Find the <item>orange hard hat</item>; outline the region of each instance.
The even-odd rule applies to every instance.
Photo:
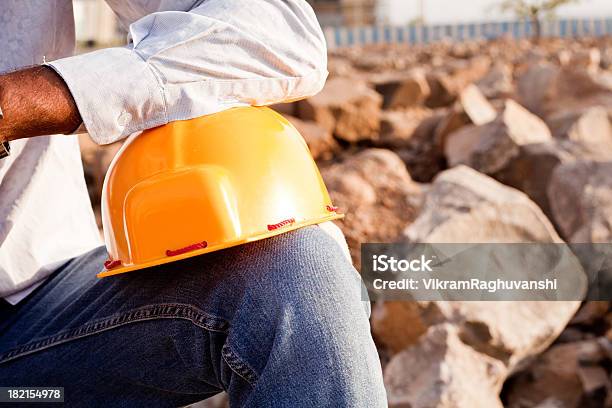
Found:
[[[150,267],[266,238],[302,227],[343,217],[333,206],[320,174],[303,138],[287,120],[269,108],[257,107],[241,107],[190,120],[175,122],[146,131],[127,140],[111,164],[104,183],[102,198],[102,218],[105,241],[109,256],[104,269],[98,276],[103,277]]]

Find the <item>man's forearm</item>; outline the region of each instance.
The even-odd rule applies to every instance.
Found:
[[[0,121],[0,141],[11,140],[43,135],[69,133],[75,130],[81,123],[80,114],[68,88],[59,75],[51,68],[44,66],[38,66],[0,75],[0,106],[4,114],[4,119]]]

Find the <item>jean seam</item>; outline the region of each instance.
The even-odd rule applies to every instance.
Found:
[[[0,364],[30,354],[61,344],[100,333],[118,327],[138,322],[161,319],[181,319],[190,321],[195,325],[209,331],[227,333],[229,329],[229,323],[223,319],[202,311],[190,305],[174,303],[160,304],[142,307],[84,324],[76,328],[63,331],[57,334],[18,346],[7,352],[0,355]]]
[[[254,387],[256,382],[257,382],[258,376],[254,369],[252,368],[242,359],[225,344],[222,348],[221,352],[223,359],[233,372],[242,378],[252,387]]]

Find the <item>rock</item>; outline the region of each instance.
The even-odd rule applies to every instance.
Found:
[[[450,80],[445,73],[437,72],[429,72],[427,75],[427,79],[430,90],[430,94],[425,103],[426,107],[434,108],[449,107],[455,102],[458,90],[452,89],[454,88],[450,82]]]
[[[385,72],[391,70],[405,70],[410,66],[414,65],[416,58],[415,54],[409,46],[395,43],[397,44],[380,44],[360,47],[356,46],[330,50],[329,55],[331,60],[338,58],[348,59],[353,67],[363,72],[371,73],[372,72]]]
[[[603,350],[606,358],[612,361],[612,340],[610,337],[610,329],[608,329],[608,331],[603,335],[605,336],[600,337],[597,339],[598,343]]]
[[[487,397],[497,395],[498,387],[508,373],[519,368],[553,342],[579,307],[580,302],[491,302],[437,301],[432,304],[422,303],[415,307],[404,307],[404,313],[397,313],[397,322],[391,322],[399,307],[392,302],[376,303],[372,330],[379,342],[395,349],[402,346],[402,337],[411,345],[397,356],[406,353],[411,359],[404,357],[401,377],[409,379],[418,378],[419,395],[437,396],[444,393],[439,389],[461,389],[467,401],[477,401],[483,394]],[[409,242],[421,243],[452,242],[462,243],[523,242],[557,243],[561,241],[555,230],[538,207],[525,195],[465,166],[460,166],[440,173],[427,192],[423,207],[418,217],[406,228],[404,235]],[[494,361],[494,366],[504,368],[490,375],[491,382],[482,382],[472,369],[465,368],[481,387],[476,388],[466,387],[460,375],[449,375],[447,371],[434,371],[441,361],[423,350],[430,332],[441,325],[440,321],[452,323],[463,345],[469,352],[463,351],[472,366],[488,366]],[[414,362],[419,354],[428,355],[431,371],[424,375],[425,368]],[[396,400],[412,403],[418,401],[410,390]],[[425,334],[415,338],[427,325],[431,326]],[[378,324],[379,316],[386,316],[384,324]],[[453,364],[443,364],[449,371],[454,369]],[[399,394],[399,386],[389,388]],[[391,370],[394,356],[386,370]]]
[[[449,166],[452,167],[457,165],[464,164],[474,167],[476,166],[472,159],[472,154],[477,151],[479,145],[484,144],[486,140],[495,129],[491,126],[481,126],[467,125],[460,128],[447,136],[443,144],[444,155]]]
[[[566,163],[573,161],[574,157],[556,144],[552,143],[535,143],[520,146],[518,155],[512,160],[502,169],[493,175],[494,178],[504,184],[517,189],[523,192],[540,207],[546,216],[553,221],[553,217],[547,192],[553,172],[559,164]]]
[[[417,345],[409,348],[393,357],[384,371],[385,384],[390,408],[396,407],[425,408],[487,408],[502,407],[498,395],[508,369],[500,361],[478,352],[462,342],[456,328],[447,323],[430,328]]]
[[[584,148],[584,150],[603,157],[606,155],[612,159],[612,129],[607,111],[604,107],[598,106],[576,111],[562,111],[551,116],[547,121],[554,136],[561,140],[570,141]]]
[[[532,65],[521,75],[517,78],[517,88],[518,102],[532,112],[542,117],[546,110],[545,106],[553,97],[555,83],[560,73],[559,68],[549,63],[538,63]]]
[[[496,118],[497,113],[491,104],[487,100],[477,86],[473,85],[469,85],[459,94],[459,106],[469,119],[471,124],[478,126],[483,125],[492,121]]]
[[[405,65],[394,55],[384,55],[376,53],[362,53],[358,58],[353,58],[352,63],[356,69],[371,72],[384,72],[390,69],[401,68],[405,68]]]
[[[315,160],[320,159],[330,159],[339,148],[337,143],[330,132],[316,123],[311,121],[303,121],[297,118],[288,115],[284,115],[296,128],[304,138]]]
[[[562,242],[553,227],[538,207],[523,193],[503,185],[493,179],[465,166],[458,166],[439,174],[427,193],[423,208],[418,217],[406,230],[404,235],[412,242]],[[504,214],[504,218],[499,220],[499,214]]]
[[[603,260],[609,259],[612,254],[609,245],[600,245],[590,246],[583,243],[609,243],[612,236],[612,227],[610,223],[612,216],[612,162],[583,159],[558,166],[553,173],[548,192],[553,218],[561,234],[567,241],[581,245],[576,245],[574,249],[588,273],[593,283],[590,288],[589,299],[606,299],[612,288],[612,277],[607,269],[602,267]]]
[[[507,100],[502,113],[493,122],[480,126],[466,127],[449,135],[445,148],[445,155],[450,166],[465,164],[486,174],[493,174],[501,170],[519,155],[521,146],[534,143],[543,143],[551,140],[551,135],[549,129],[543,121],[512,100]]]
[[[570,60],[572,56],[572,52],[570,50],[564,49],[560,51],[559,51],[557,55],[557,61],[560,66],[566,66],[570,65]]]
[[[327,81],[323,91],[312,97],[298,102],[298,117],[303,120],[311,120],[316,122],[324,128],[331,132],[338,138],[350,142],[377,138],[380,127],[380,110],[382,102],[382,97],[364,82],[343,78],[335,78]]]
[[[479,49],[478,45],[473,42],[454,42],[450,44],[450,48],[448,51],[448,55],[454,57],[454,58],[465,59],[471,58],[475,55],[479,54]]]
[[[422,108],[414,108],[401,111],[383,111],[381,115],[381,124],[380,137],[376,142],[376,144],[383,147],[398,148],[406,147],[411,144],[411,139],[415,132],[424,120],[433,114],[430,110]]]
[[[413,70],[407,73],[402,73],[388,74],[378,77],[375,82],[375,88],[383,97],[383,109],[392,109],[411,108],[421,106],[430,94],[431,91],[424,72],[420,70]]]
[[[392,242],[400,236],[403,229],[415,218],[422,196],[421,187],[412,180],[400,158],[392,151],[381,149],[368,149],[348,158],[340,163],[321,169],[323,177],[334,202],[347,217],[339,225],[345,234],[356,266],[360,265],[360,244],[364,242]]]
[[[494,120],[497,116],[497,112],[475,85],[468,85],[460,94],[458,99],[453,108],[436,129],[435,138],[438,145],[443,151],[448,135],[467,125],[472,125],[481,126]]]
[[[556,111],[560,107],[565,110],[576,110],[599,105],[608,107],[612,106],[612,82],[609,75],[605,73],[601,74],[594,74],[585,70],[576,69],[572,67],[568,67],[560,70],[555,82],[551,98],[548,102],[548,113]]]
[[[296,115],[297,106],[296,103],[278,103],[280,104],[275,104],[270,106],[270,108],[283,115],[294,116]]]
[[[583,392],[589,395],[593,395],[599,392],[603,392],[604,395],[609,393],[610,387],[610,382],[608,374],[603,368],[598,366],[590,367],[579,366],[578,369],[578,375],[582,385]]]
[[[563,330],[563,331],[559,336],[556,341],[557,344],[562,343],[571,343],[584,340],[586,339],[585,333],[581,330],[577,328],[570,326]]]
[[[504,99],[508,98],[512,95],[514,88],[512,70],[510,65],[499,62],[494,64],[486,75],[475,83],[485,97],[491,99]]]
[[[606,70],[608,71],[603,71],[596,75],[591,75],[591,77],[595,83],[598,91],[602,92],[601,99],[604,101],[600,105],[605,107],[610,114],[612,107],[610,103],[611,99],[612,87],[612,70]],[[585,106],[597,106],[596,102],[595,104],[587,105]]]
[[[612,227],[609,221],[612,217],[612,162],[607,161],[577,160],[579,161],[559,165],[553,173],[548,190],[548,195],[554,220],[560,231],[562,237],[571,243],[607,243],[612,239]]]
[[[557,142],[529,144],[519,146],[518,154],[502,168],[491,175],[500,182],[525,192],[533,201],[537,203],[547,216],[554,222],[555,218],[552,212],[547,191],[554,171],[558,165],[572,162],[578,159],[612,158],[612,136],[607,113],[600,107],[588,109],[584,112],[566,112],[549,120]],[[466,137],[465,144],[470,141]]]
[[[376,305],[372,310],[371,323],[373,332],[377,343],[385,347],[391,354],[395,354],[416,343],[421,336],[426,332],[429,327],[444,321],[443,316],[435,302],[420,302],[386,301],[385,303]]]
[[[408,140],[407,146],[398,150],[397,152],[404,162],[412,178],[416,181],[425,183],[430,181],[441,171],[446,168],[446,160],[443,152],[435,139],[436,130],[440,124],[448,115],[447,110],[439,110],[433,112],[428,118],[424,119],[414,131],[412,135]]]
[[[606,73],[594,73],[587,70],[570,66],[562,68],[546,63],[541,63],[532,66],[522,75],[517,80],[517,93],[519,102],[532,112],[541,117],[546,118],[560,110],[570,111],[583,110],[589,107],[603,106],[609,109],[612,105],[612,82]]]
[[[596,74],[599,70],[601,64],[602,56],[600,50],[596,48],[590,48],[588,49],[580,49],[573,52],[569,52],[568,55],[560,58],[561,65],[569,67],[573,69],[583,69]]]
[[[471,84],[479,80],[487,73],[490,66],[490,60],[485,57],[476,57],[469,60],[446,60],[445,68],[427,73],[427,80],[431,91],[429,96],[426,101],[426,106],[433,108],[449,106],[454,102],[461,91]]]
[[[606,48],[602,50],[601,60],[601,64],[600,65],[602,69],[608,70],[612,68],[612,49],[608,48]]]
[[[352,63],[348,59],[335,57],[336,58],[329,58],[328,61],[327,67],[329,74],[329,78],[334,78],[339,77],[344,78],[353,77],[357,77],[358,73]]]
[[[589,301],[584,303],[575,316],[571,320],[570,324],[574,325],[578,324],[581,325],[591,325],[604,318],[610,308],[610,302],[606,301]]]
[[[532,407],[542,403],[548,399],[553,398],[559,401],[561,407],[571,407],[576,408],[583,407],[582,398],[586,378],[581,378],[579,374],[581,370],[580,362],[593,357],[593,353],[597,354],[598,344],[593,340],[555,345],[541,355],[524,371],[516,375],[508,384],[506,394],[506,405],[510,407]]]

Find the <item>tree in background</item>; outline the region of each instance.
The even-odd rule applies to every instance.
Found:
[[[539,40],[542,35],[542,27],[541,20],[544,15],[552,16],[559,7],[572,3],[578,2],[580,0],[502,0],[500,4],[500,9],[505,12],[509,11],[515,13],[518,17],[528,19],[531,21],[534,28],[533,35],[534,39]]]

